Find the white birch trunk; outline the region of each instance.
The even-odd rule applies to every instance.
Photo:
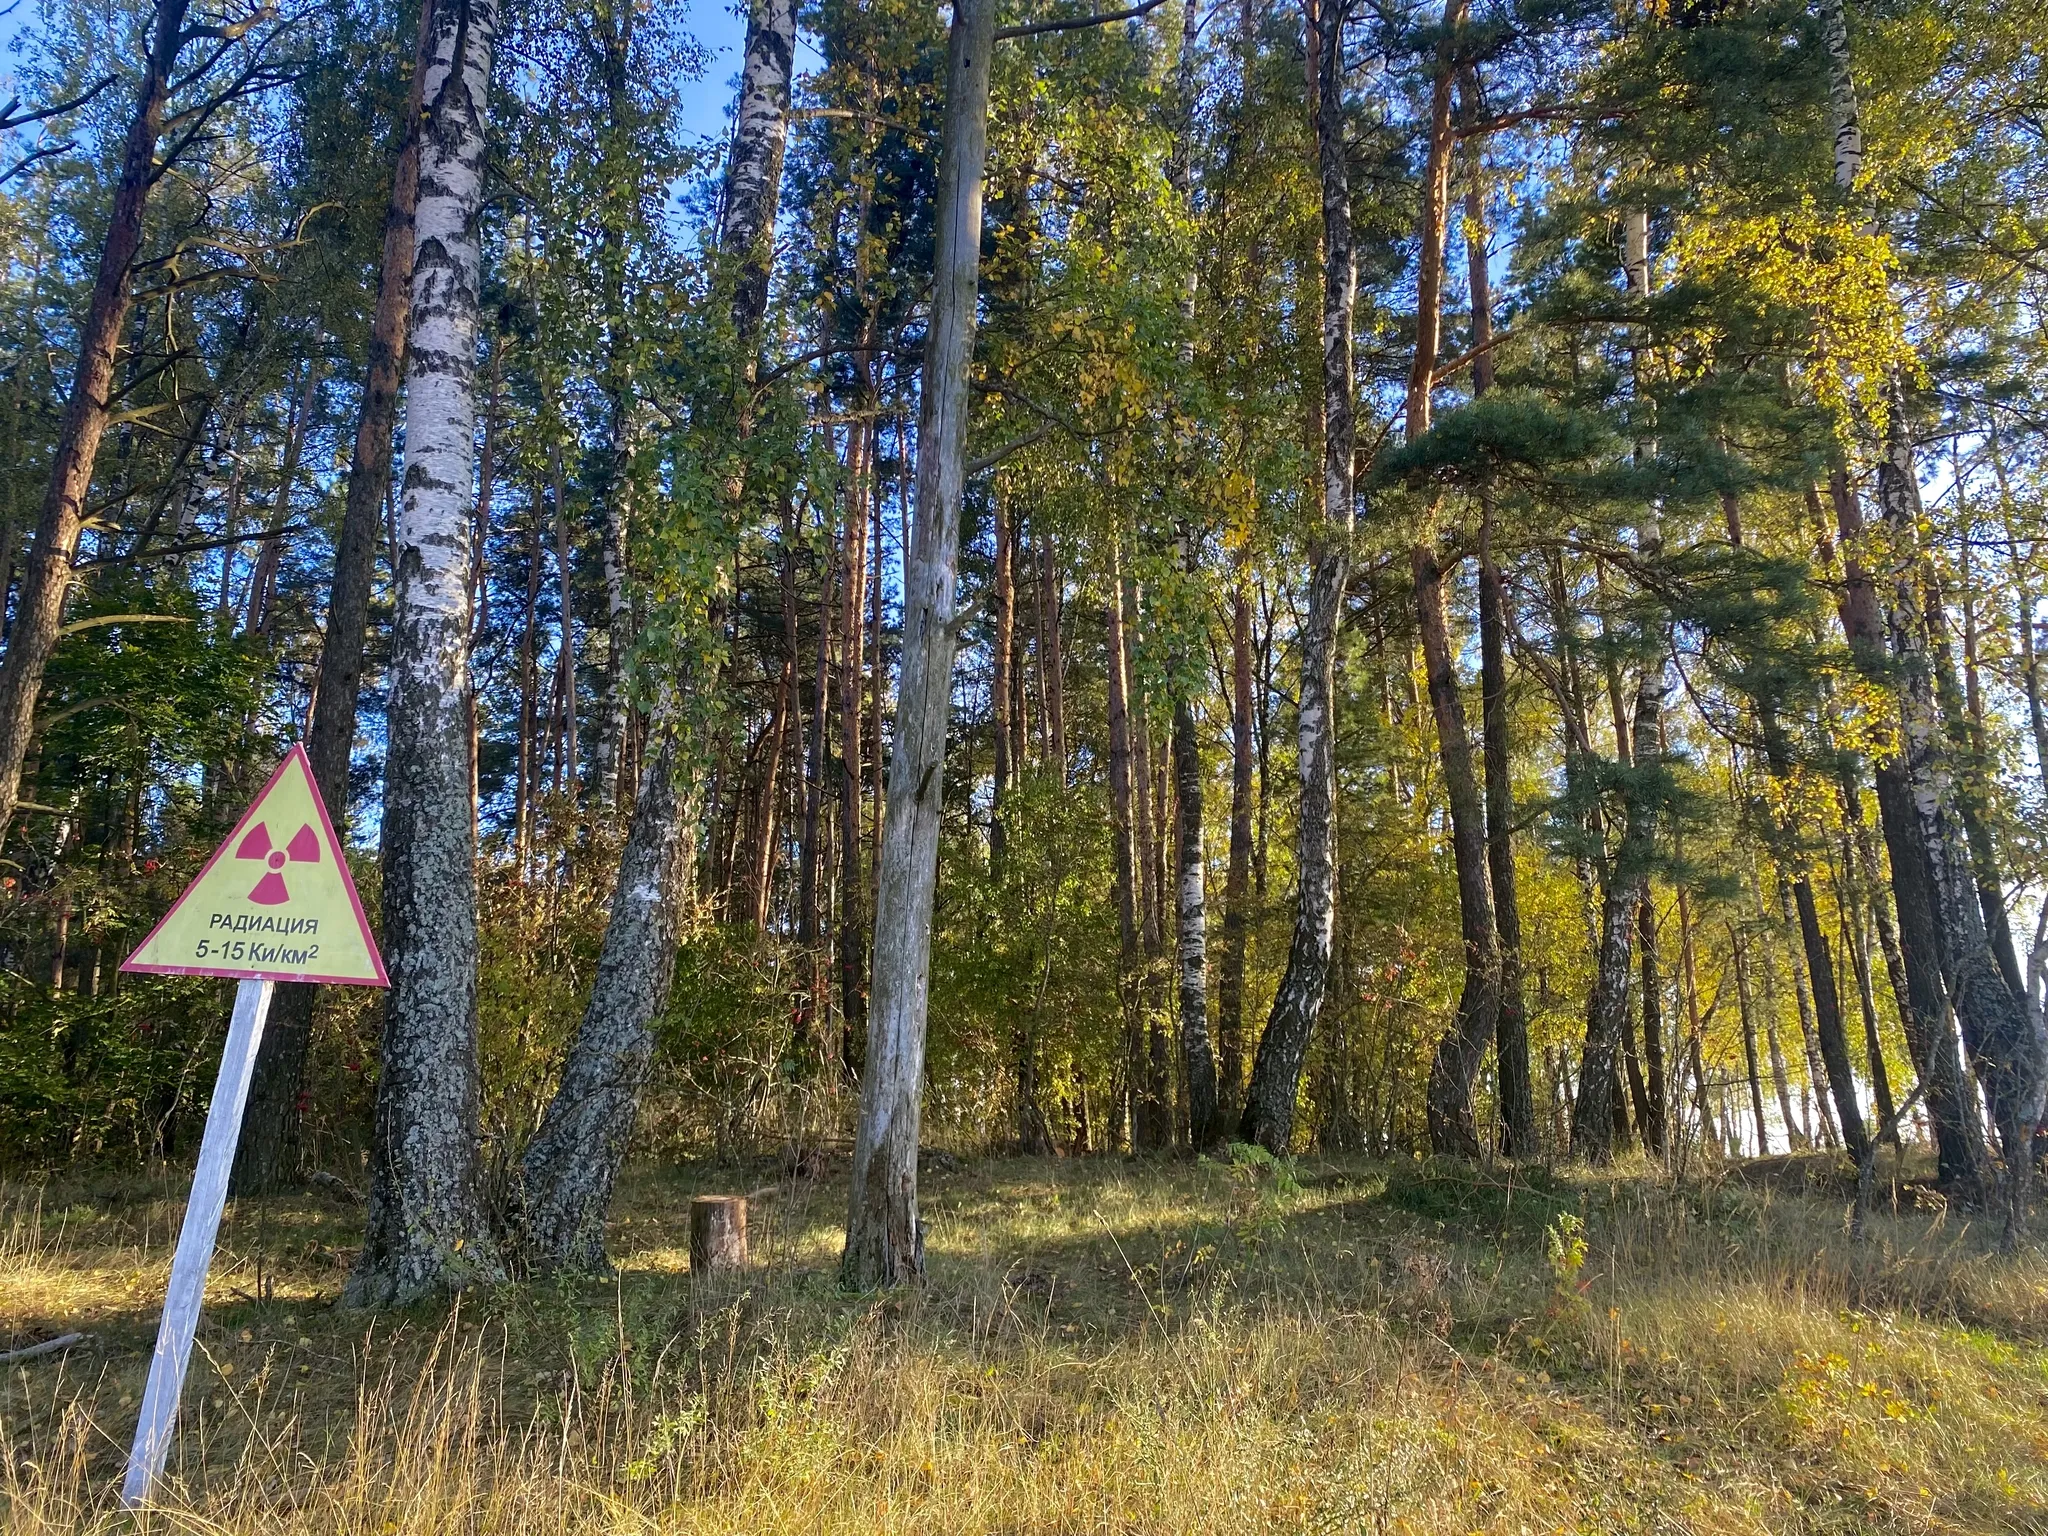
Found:
[[[1354,515],[1355,394],[1351,321],[1356,285],[1343,119],[1341,11],[1334,7],[1324,26],[1310,16],[1323,232],[1322,380],[1324,416],[1323,515],[1307,611],[1300,633],[1301,677],[1297,730],[1300,799],[1297,820],[1298,902],[1288,960],[1261,1039],[1247,1091],[1241,1134],[1280,1156],[1291,1145],[1295,1104],[1310,1039],[1323,1002],[1332,950],[1335,876],[1334,708],[1336,636],[1348,574]]]
[[[596,1271],[607,1269],[603,1231],[618,1171],[623,1164],[653,1047],[652,1023],[666,1005],[674,972],[682,890],[694,853],[701,778],[691,700],[716,688],[716,672],[695,671],[659,691],[651,709],[649,737],[592,994],[564,1065],[562,1081],[522,1162],[521,1209],[525,1253],[539,1268]],[[767,302],[767,264],[753,262],[772,241],[787,123],[795,22],[792,0],[761,0],[750,26],[720,231],[720,250],[742,263],[733,316],[742,358],[736,420],[744,437],[757,345]],[[728,487],[734,516],[745,485]]]
[[[2018,1242],[2032,1171],[2032,1143],[2048,1099],[2048,1027],[2007,984],[1992,951],[1966,841],[1935,683],[1920,596],[1922,504],[1902,387],[1892,380],[1885,448],[1878,466],[1878,495],[1891,543],[1891,601],[1883,605],[1894,657],[1899,665],[1904,779],[1932,887],[1935,932],[1943,981],[1998,1130],[2006,1165],[2005,1246]],[[1843,0],[1823,0],[1821,17],[1828,60],[1836,184],[1846,197],[1857,197],[1864,149]],[[1926,1023],[1945,1031],[1945,1020]]]
[[[1175,697],[1171,745],[1176,803],[1177,970],[1183,1076],[1187,1091],[1189,1143],[1199,1149],[1217,1140],[1226,1129],[1219,1121],[1218,1078],[1207,1008],[1205,853],[1203,843],[1204,777],[1193,701],[1183,695]],[[1185,0],[1175,86],[1178,121],[1168,178],[1181,199],[1183,216],[1195,224],[1191,169],[1196,125],[1198,4]],[[1191,246],[1181,278],[1179,362],[1184,371],[1193,370],[1198,268]],[[1182,561],[1190,576],[1200,573],[1200,538],[1192,527],[1182,529]]]
[[[478,1081],[476,1027],[477,923],[468,749],[470,591],[480,259],[478,227],[485,182],[488,91],[497,18],[494,0],[468,0],[436,18],[435,50],[424,84],[427,119],[422,138],[406,388],[404,488],[397,525],[398,593],[393,623],[384,848],[385,952],[391,979],[376,1116],[368,1231],[343,1299],[358,1306],[403,1304],[440,1290],[501,1278],[502,1270],[475,1188]]]

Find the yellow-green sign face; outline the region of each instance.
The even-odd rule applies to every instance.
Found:
[[[387,976],[329,817],[314,785],[304,748],[295,745],[209,863],[121,969],[130,971],[378,986],[388,986]]]

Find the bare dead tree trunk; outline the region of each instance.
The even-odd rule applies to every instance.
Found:
[[[923,1274],[922,1224],[917,1214],[917,1163],[928,993],[928,965],[941,817],[943,770],[956,643],[955,586],[971,395],[968,376],[976,318],[994,7],[991,0],[955,0],[948,57],[932,292],[919,425],[917,520],[905,570],[903,653],[896,732],[888,779],[888,812],[880,850],[873,1007],[854,1152],[842,1277],[860,1288],[919,1281]]]
[[[425,84],[406,393],[406,446],[391,662],[390,743],[383,831],[385,954],[392,982],[384,1034],[365,1242],[343,1293],[350,1306],[402,1305],[442,1290],[499,1279],[504,1272],[475,1186],[479,1072],[476,1031],[477,909],[466,726],[471,681],[469,576],[476,419],[475,380],[481,268],[478,232],[486,171],[488,95],[498,17],[493,0],[469,0],[435,19],[433,53]]]

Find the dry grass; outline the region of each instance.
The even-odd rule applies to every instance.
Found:
[[[694,1282],[683,1255],[687,1195],[762,1182],[744,1169],[647,1171],[628,1189],[613,1244],[624,1263],[616,1284],[518,1286],[447,1311],[367,1319],[332,1310],[358,1213],[317,1198],[241,1205],[226,1229],[166,1507],[143,1522],[150,1530],[230,1533],[881,1532],[2048,1532],[2048,1263],[1993,1257],[1986,1233],[1936,1207],[1882,1216],[1862,1248],[1844,1237],[1840,1200],[1790,1187],[1717,1181],[1676,1192],[1644,1172],[1590,1183],[1361,1162],[1309,1162],[1294,1180],[1261,1168],[1014,1161],[929,1175],[931,1284],[922,1296],[854,1297],[833,1283],[839,1189],[791,1185],[755,1213],[758,1266],[739,1281]],[[173,1185],[0,1190],[0,1345],[83,1327],[91,1347],[10,1370],[0,1392],[0,1523],[11,1536],[125,1528],[112,1504],[178,1213]]]

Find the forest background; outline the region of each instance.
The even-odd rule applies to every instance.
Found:
[[[5,179],[0,844],[0,1156],[19,1169],[174,1161],[192,1148],[226,1015],[219,986],[116,970],[294,740],[304,739],[381,922],[392,994],[280,993],[236,1174],[248,1194],[328,1173],[369,1195],[349,1299],[372,1306],[535,1268],[602,1268],[613,1185],[628,1155],[778,1151],[797,1167],[852,1154],[846,1275],[864,1283],[920,1274],[919,1143],[1046,1154],[1258,1147],[1603,1163],[1630,1146],[1676,1168],[1805,1147],[1918,1147],[1947,1193],[1991,1206],[2016,1245],[2048,1068],[2042,855],[2041,69],[2038,7],[1950,1],[1135,8],[1110,14],[764,1],[749,13],[734,93],[680,4],[47,5],[17,27]]]

